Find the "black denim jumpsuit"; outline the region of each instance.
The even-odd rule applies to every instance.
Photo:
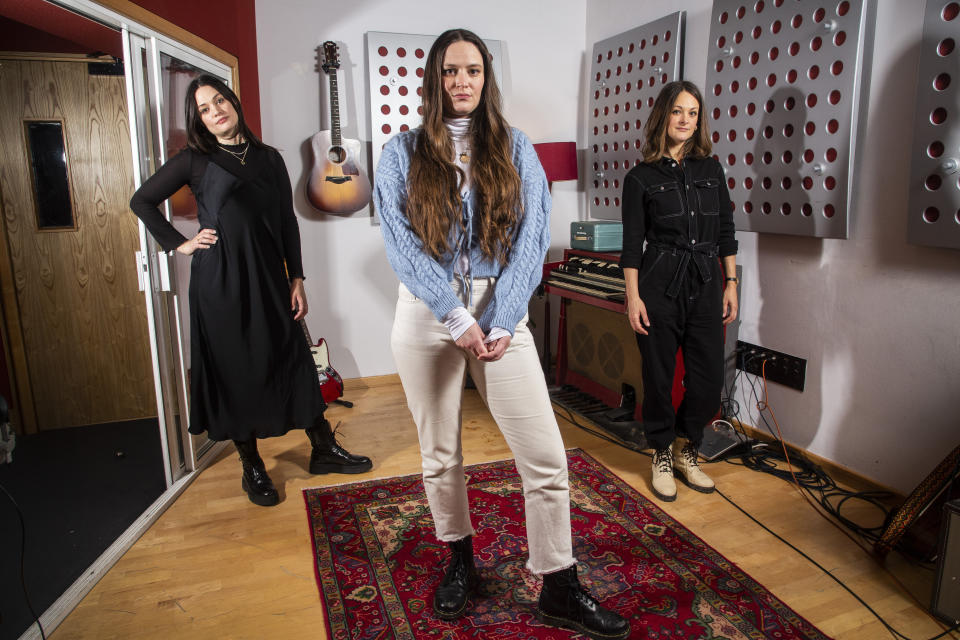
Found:
[[[715,158],[687,158],[681,163],[665,157],[656,162],[639,164],[628,173],[624,181],[622,217],[624,233],[620,267],[638,269],[638,290],[650,319],[649,335],[636,334],[642,358],[644,393],[642,408],[645,433],[650,446],[657,449],[668,448],[678,434],[699,446],[704,428],[719,408],[723,377],[723,328],[722,319],[723,273],[718,259],[737,253],[731,205],[722,168]],[[685,394],[679,409],[674,413],[671,396],[678,347],[683,350]]]

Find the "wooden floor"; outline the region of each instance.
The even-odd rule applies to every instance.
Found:
[[[341,441],[349,450],[372,456],[374,470],[360,476],[309,475],[305,469],[310,449],[302,431],[261,442],[261,452],[281,495],[281,505],[267,509],[251,504],[240,490],[240,466],[232,450],[211,465],[124,556],[53,633],[52,640],[130,638],[325,639],[324,617],[314,576],[310,540],[301,489],[418,472],[420,460],[415,430],[396,376],[347,381],[347,398],[357,403],[353,410],[335,406],[328,414],[332,422],[342,421]],[[832,638],[867,640],[891,637],[868,611],[821,571],[757,526],[719,496],[697,494],[681,485],[677,502],[659,505]],[[850,586],[899,631],[915,639],[930,638],[944,629],[897,582],[834,527],[822,520],[785,481],[722,462],[707,467],[721,490],[753,515],[806,552]],[[565,445],[584,449],[649,498],[650,458],[605,442],[560,419]],[[469,391],[464,406],[464,447],[467,464],[513,457],[474,392]],[[892,558],[901,574],[921,589],[930,585],[933,577]]]

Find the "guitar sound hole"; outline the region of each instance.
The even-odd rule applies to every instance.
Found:
[[[345,150],[343,147],[335,146],[331,146],[328,151],[328,157],[331,162],[339,164],[345,162],[347,155]]]

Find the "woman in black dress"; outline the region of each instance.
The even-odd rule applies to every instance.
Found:
[[[370,458],[352,455],[337,444],[329,424],[313,359],[298,321],[307,314],[299,230],[293,209],[290,181],[280,153],[260,141],[245,124],[238,96],[218,78],[202,74],[189,84],[186,101],[187,147],[167,162],[134,193],[130,206],[164,250],[192,256],[189,296],[191,329],[190,433],[207,433],[210,440],[234,440],[243,466],[242,487],[256,505],[277,505],[279,497],[257,452],[256,439],[282,435],[292,428],[304,428],[312,445],[310,473],[362,473],[373,467]],[[200,232],[189,240],[171,225],[157,206],[186,184],[196,197]]]
[[[626,175],[623,192],[623,250],[620,261],[625,277],[627,313],[641,352],[644,393],[642,412],[647,443],[655,450],[652,468],[652,490],[660,500],[676,500],[675,474],[696,491],[707,493],[715,490],[714,482],[698,466],[698,452],[705,426],[719,409],[723,375],[724,326],[735,320],[738,310],[735,227],[723,169],[713,157],[701,92],[689,81],[675,81],[664,86],[655,102],[645,128],[644,161]],[[685,395],[676,413],[673,409],[671,395],[677,350],[682,348],[685,368]]]

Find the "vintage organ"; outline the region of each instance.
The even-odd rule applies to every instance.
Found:
[[[629,421],[633,426],[614,430],[620,437],[636,442],[636,438],[624,438],[622,431],[639,433],[643,387],[641,373],[641,357],[635,341],[635,335],[626,317],[625,288],[622,269],[618,265],[620,253],[601,253],[565,248],[562,262],[546,263],[543,272],[543,286],[545,293],[558,296],[561,303],[558,328],[555,385],[550,391],[554,402],[581,413],[609,430],[611,421],[623,426]],[[673,390],[674,407],[678,406],[682,396],[683,365],[679,351]],[[545,364],[549,367],[551,341],[548,321],[545,337]],[[546,312],[549,319],[550,298],[548,294],[546,301]],[[596,403],[585,402],[584,397],[594,399]]]

